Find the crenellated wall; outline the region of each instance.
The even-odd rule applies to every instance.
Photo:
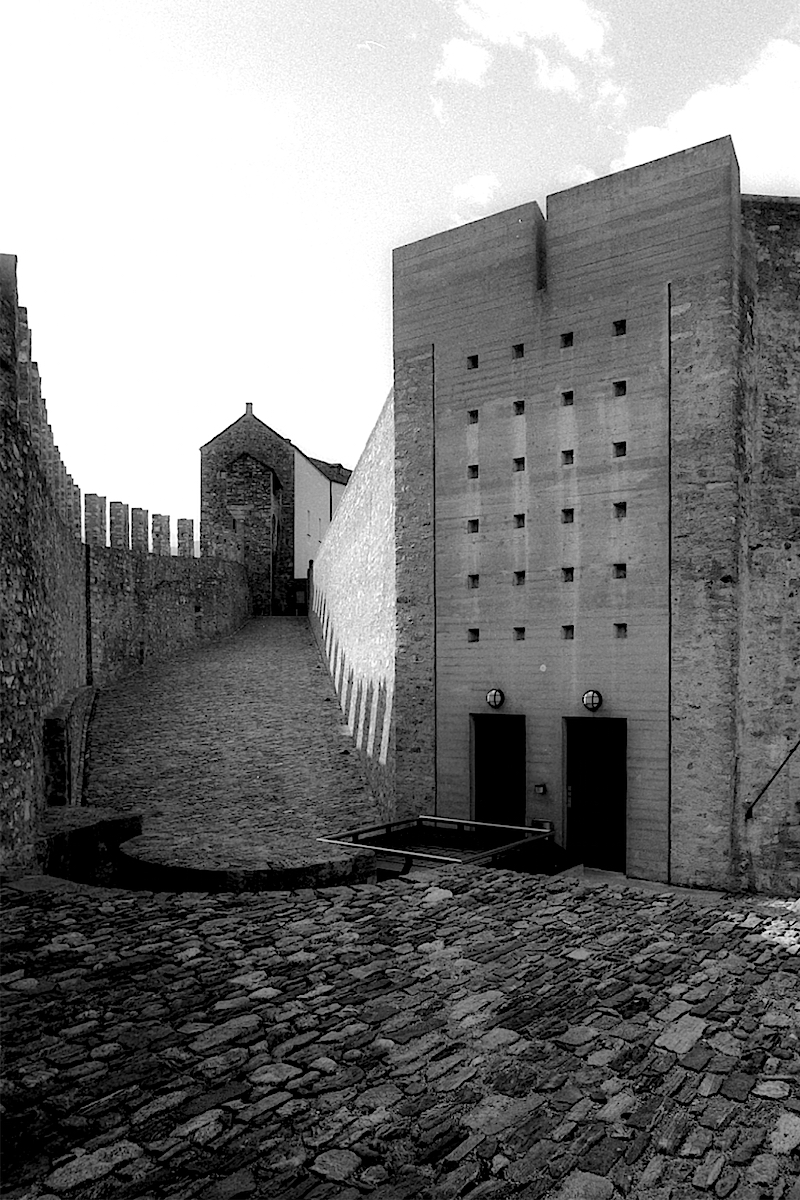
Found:
[[[148,553],[147,512],[133,508],[129,530],[127,504],[112,500],[109,521],[105,496],[85,495],[86,543],[81,542],[81,494],[63,465],[49,425],[37,364],[33,360],[26,312],[18,305],[15,257],[0,254],[0,865],[16,868],[33,865],[39,855],[41,818],[48,792],[55,802],[80,799],[74,768],[80,759],[79,747],[71,756],[69,738],[80,738],[92,683],[103,685],[126,674],[147,659],[164,658],[189,645],[232,631],[248,618],[251,600],[243,567],[235,562],[193,558],[193,522],[179,521],[179,557],[170,556],[169,516],[153,516],[153,554]],[[64,753],[64,763],[52,762],[57,753]]]
[[[386,817],[395,816],[395,761],[393,732],[396,646],[395,611],[394,403],[390,394],[345,492],[314,563],[312,593],[309,608],[311,625],[329,668],[372,792]]]

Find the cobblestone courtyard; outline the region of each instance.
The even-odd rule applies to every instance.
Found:
[[[8,1196],[85,1200],[107,1198],[331,1200],[480,1197],[640,1198],[646,1200],[800,1198],[799,912],[787,901],[703,897],[586,885],[577,877],[549,880],[473,868],[442,871],[438,877],[312,892],[230,895],[124,893],[25,880],[6,891],[2,1000],[5,1027],[4,1176]]]
[[[332,860],[345,870],[354,853],[315,841],[317,836],[380,820],[377,807],[365,788],[335,693],[305,618],[256,618],[231,637],[147,669],[100,692],[90,734],[86,802],[91,805],[143,813],[144,834],[126,847],[142,862],[242,875],[248,872],[317,866]]]
[[[375,885],[266,892],[157,892],[95,888],[37,876],[8,883],[2,911],[3,1193],[14,1200],[353,1200],[444,1200],[521,1197],[531,1200],[691,1200],[702,1197],[800,1200],[800,903],[591,881],[574,875],[547,879],[478,868],[444,868]],[[303,621],[251,623],[235,637],[142,674],[102,693],[92,732],[90,799],[106,806],[145,812],[145,857],[229,871],[320,860],[317,833],[373,819],[333,693]]]

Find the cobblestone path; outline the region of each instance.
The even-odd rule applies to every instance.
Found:
[[[366,790],[338,702],[305,618],[254,619],[234,636],[147,669],[100,692],[91,727],[85,797],[87,804],[143,812],[143,835],[125,847],[147,863],[235,872],[307,866],[333,860],[343,866],[354,858],[351,851],[315,842],[316,836],[381,819],[375,804]]]
[[[700,903],[691,894],[594,887],[575,877],[544,879],[463,867],[416,879],[302,893],[166,894],[75,889],[43,879],[9,885],[3,912],[6,937],[0,992],[5,1029],[4,1170],[6,1194],[16,1200],[235,1200],[236,1196],[275,1200],[446,1200],[515,1197],[567,1200],[690,1200],[704,1198],[800,1200],[800,905],[788,901],[728,897]]]

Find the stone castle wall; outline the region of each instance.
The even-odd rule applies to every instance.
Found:
[[[128,549],[128,506],[112,502],[110,529],[112,547],[107,547],[107,508],[104,496],[86,495],[86,545],[81,540],[81,493],[65,470],[48,424],[37,364],[32,360],[27,315],[18,305],[15,258],[0,254],[0,862],[5,866],[31,866],[37,859],[40,821],[52,772],[45,758],[45,722],[71,735],[73,713],[87,710],[74,696],[92,682],[109,683],[148,658],[163,658],[186,646],[237,628],[249,614],[249,594],[244,569],[237,563],[169,556],[168,517],[153,516],[154,554],[147,554],[147,513],[133,509],[134,549]],[[58,785],[75,799],[75,780]],[[72,774],[68,760],[60,776]]]
[[[314,564],[309,609],[311,625],[328,665],[372,792],[386,817],[395,816],[395,770],[394,723],[396,634],[395,629],[395,599],[394,402],[390,394],[344,494]]]
[[[742,337],[748,353],[744,381],[740,447],[742,478],[742,516],[739,527],[739,617],[737,733],[737,826],[740,878],[747,886],[788,895],[800,896],[800,748],[791,753],[800,737],[800,391],[800,200],[743,196],[743,227],[751,239],[752,266],[742,318]]]

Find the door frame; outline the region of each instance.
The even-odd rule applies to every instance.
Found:
[[[524,753],[524,768],[525,776],[523,826],[527,820],[527,810],[528,726],[526,715],[522,713],[501,713],[469,712],[469,784],[470,788],[469,819],[474,821],[478,820],[476,813],[476,718],[488,720],[501,720],[512,717],[522,722]]]
[[[625,734],[625,871],[627,875],[628,851],[629,814],[628,761],[628,718],[601,716],[596,715],[584,715],[562,716],[562,814],[563,848],[570,854],[570,839],[568,793],[569,735],[569,722],[587,721],[596,722],[608,722],[612,721],[624,724]]]

